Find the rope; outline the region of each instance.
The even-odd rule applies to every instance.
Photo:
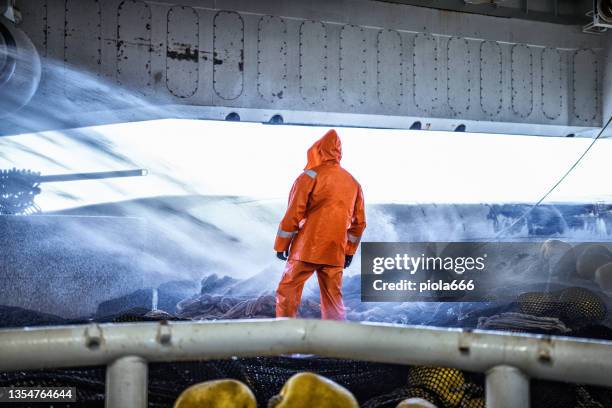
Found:
[[[598,133],[591,143],[559,180],[528,210],[524,213],[508,227],[499,232],[494,238],[499,238],[505,233],[513,228],[520,222],[523,220],[537,207],[561,184],[578,165],[591,149],[594,145],[600,138],[612,121],[612,116],[610,116],[606,123]]]

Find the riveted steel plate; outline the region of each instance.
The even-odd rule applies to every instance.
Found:
[[[169,9],[167,16],[166,57],[166,84],[169,91],[174,95],[181,98],[186,98],[194,95],[198,89],[199,81],[199,19],[197,11],[190,7],[180,6],[176,6]]]
[[[347,105],[353,107],[363,105],[366,99],[367,75],[367,57],[368,49],[366,29],[353,25],[344,25],[340,32],[340,59],[339,63],[340,71],[340,99]]]
[[[121,86],[142,92],[168,104],[188,104],[204,118],[217,108],[269,110],[271,114],[284,110],[283,118],[301,123],[321,123],[317,118],[329,115],[374,115],[373,123],[394,122],[386,117],[414,118],[435,127],[438,119],[454,125],[457,118],[499,131],[516,132],[514,124],[534,124],[533,132],[542,132],[542,126],[583,127],[601,126],[602,109],[612,97],[605,79],[611,65],[603,56],[609,36],[586,35],[569,26],[484,17],[425,8],[365,1],[337,2],[313,0],[309,3],[241,0],[155,0],[23,0],[16,2],[25,17],[20,27],[31,37],[43,59],[43,74],[39,88],[41,96],[54,87],[49,73],[58,61],[73,64],[102,80],[115,77]],[[101,38],[101,48],[95,46],[98,31]],[[295,112],[299,119],[290,119],[286,112]],[[74,29],[80,35],[63,37]]]
[[[376,45],[377,55],[377,93],[379,102],[384,105],[389,106],[400,106],[403,98],[403,89],[404,85],[403,76],[403,46],[401,36],[399,32],[391,30],[380,30],[377,35],[377,41]]]
[[[480,47],[480,103],[482,111],[489,116],[494,116],[499,115],[502,109],[502,54],[500,45],[496,42],[490,41],[483,41]]]
[[[101,60],[101,15],[100,2],[97,0],[65,0],[65,15],[66,20],[64,34],[64,62],[68,65],[75,67],[84,67],[90,72],[99,73]]]
[[[150,5],[142,1],[126,0],[119,4],[117,12],[117,81],[124,86],[144,92],[151,86],[151,23],[152,17]]]
[[[228,100],[236,99],[242,94],[244,87],[244,20],[237,12],[220,11],[214,16],[213,23],[213,87],[216,93],[220,98]]]
[[[327,62],[328,56],[327,33],[327,29],[324,23],[313,21],[305,21],[300,24],[299,33],[299,87],[301,96],[305,102],[312,105],[321,103],[325,100],[327,92],[328,74],[328,67]]]
[[[22,21],[21,26],[30,39],[36,47],[38,51],[42,56],[46,56],[47,47],[48,29],[47,20],[48,4],[47,0],[39,0],[37,1],[30,1],[20,2],[19,9],[22,14]]]
[[[573,55],[573,99],[574,115],[578,120],[586,122],[592,121],[598,117],[600,108],[598,87],[599,89],[599,74],[598,59],[596,54],[593,50],[587,49],[577,50]]]
[[[531,114],[533,110],[533,56],[531,48],[523,44],[514,44],[511,49],[511,99],[512,111],[521,118],[525,118]]]
[[[268,102],[273,103],[282,100],[285,95],[287,87],[287,68],[288,64],[287,55],[287,25],[284,19],[278,17],[268,16],[264,16],[259,19],[258,25],[257,58],[257,87],[260,97]]]
[[[542,112],[547,119],[554,120],[558,118],[561,114],[563,109],[563,93],[564,83],[562,79],[563,71],[563,64],[561,51],[553,48],[543,48],[541,56],[541,94],[542,102],[541,106]]]
[[[470,44],[468,40],[461,38],[450,38],[447,43],[447,101],[450,108],[454,115],[462,115],[469,111],[470,107],[472,87],[471,74],[471,59]]]
[[[421,110],[427,113],[431,113],[437,101],[438,85],[438,59],[437,54],[438,50],[436,37],[428,34],[421,33],[414,36],[413,43],[413,97],[415,105]]]

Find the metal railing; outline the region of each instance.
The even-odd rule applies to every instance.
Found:
[[[0,371],[106,365],[106,406],[114,408],[143,408],[147,406],[147,363],[288,354],[297,353],[387,363],[452,367],[468,371],[486,373],[486,407],[491,408],[529,408],[529,378],[535,378],[612,387],[612,342],[531,335],[511,335],[506,333],[362,323],[355,323],[315,320],[269,320],[265,319],[206,322],[172,322],[120,324],[100,324],[0,330]]]

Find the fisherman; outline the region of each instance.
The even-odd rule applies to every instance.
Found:
[[[274,246],[278,258],[287,261],[283,275],[276,292],[276,317],[296,317],[301,298],[303,286],[308,278],[316,271],[320,289],[322,319],[345,320],[345,310],[342,298],[342,270],[350,265],[366,226],[363,193],[360,185],[351,174],[339,165],[342,156],[341,143],[336,131],[330,130],[308,150],[306,166],[303,173],[296,179],[290,192],[287,211],[280,224]]]

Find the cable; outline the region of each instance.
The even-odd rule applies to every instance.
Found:
[[[602,135],[607,128],[612,122],[612,116],[610,116],[606,123],[587,148],[559,180],[543,195],[541,199],[536,202],[531,208],[524,213],[508,227],[496,234],[495,238],[499,238],[505,233],[515,227],[519,222],[523,220],[537,207],[558,187],[577,166],[587,154]]]

